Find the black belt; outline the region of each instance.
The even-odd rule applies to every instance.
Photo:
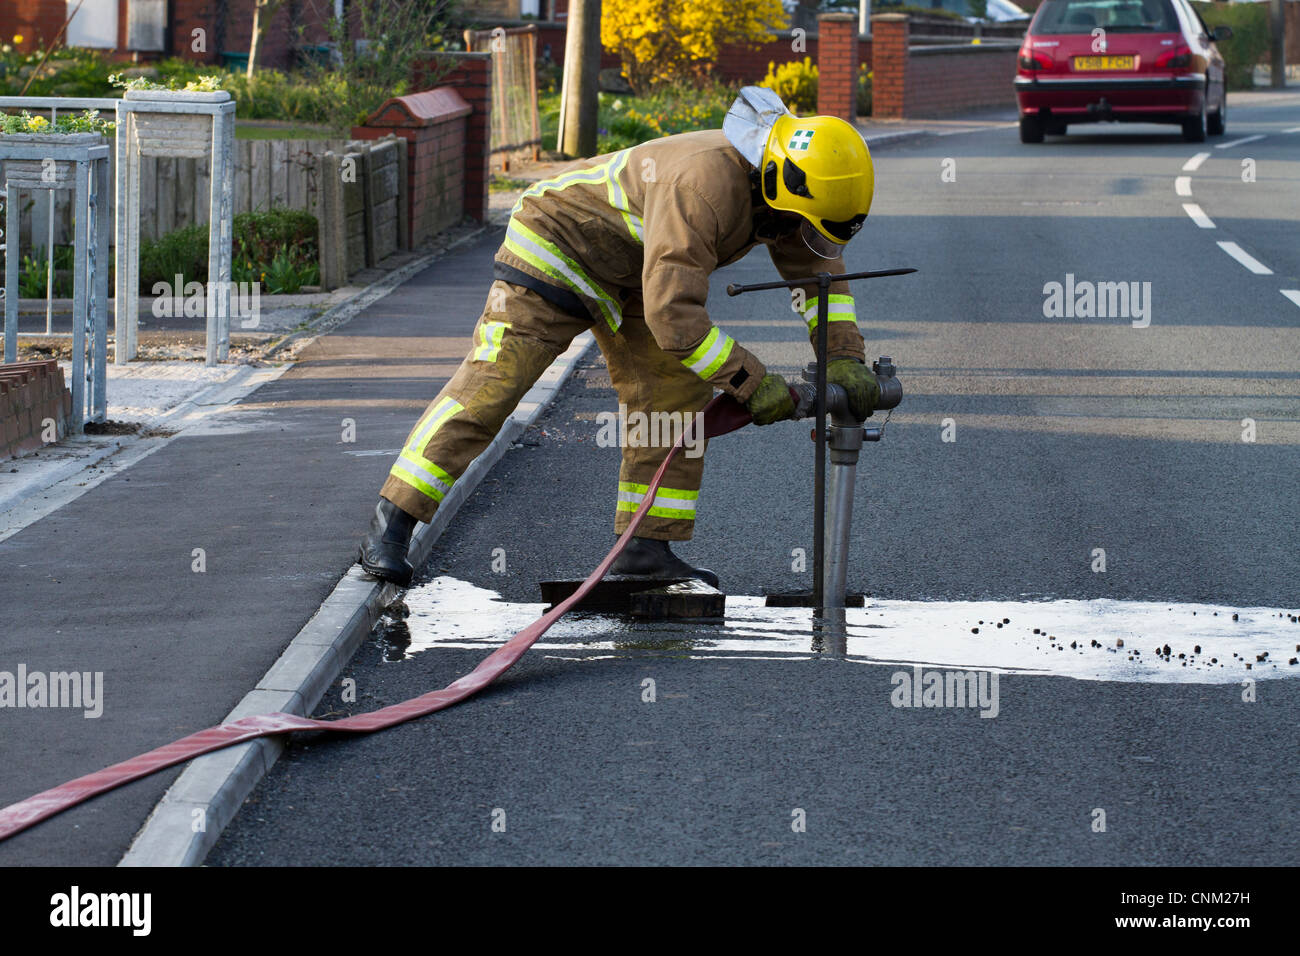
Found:
[[[570,290],[550,284],[534,276],[499,261],[494,261],[494,278],[527,288],[573,317],[586,321],[594,321],[592,314],[580,298]]]

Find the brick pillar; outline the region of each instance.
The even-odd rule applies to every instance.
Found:
[[[909,20],[906,14],[876,14],[871,17],[873,37],[872,55],[873,67],[873,119],[903,119],[907,76],[909,36]]]
[[[455,64],[452,70],[440,79],[440,84],[456,87],[472,111],[467,122],[465,149],[465,189],[464,212],[476,220],[486,221],[488,210],[488,185],[490,177],[490,114],[492,99],[492,53],[454,53],[445,55]]]
[[[818,15],[819,40],[818,53],[818,114],[833,115],[852,123],[856,117],[856,80],[859,53],[856,15],[847,13],[827,13]]]
[[[352,128],[352,137],[359,139],[378,139],[391,134],[401,137],[408,143],[407,161],[408,247],[414,248],[443,229],[456,224],[468,211],[468,193],[464,183],[469,176],[468,160],[474,153],[466,147],[466,123],[472,116],[472,109],[457,89],[440,87],[435,89],[390,99],[374,111],[363,126]]]

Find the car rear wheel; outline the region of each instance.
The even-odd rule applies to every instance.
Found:
[[[1020,139],[1022,143],[1042,143],[1044,139],[1044,126],[1042,120],[1037,116],[1021,116],[1020,123]]]
[[[1196,115],[1183,120],[1182,125],[1183,139],[1188,142],[1202,142],[1206,139],[1207,131],[1207,115],[1204,101],[1199,111]]]
[[[1224,135],[1226,131],[1226,117],[1227,107],[1225,94],[1224,98],[1219,110],[1209,116],[1207,120],[1207,128],[1209,135],[1216,136]]]

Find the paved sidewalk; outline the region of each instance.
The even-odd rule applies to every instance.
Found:
[[[495,229],[435,263],[336,331],[305,347],[294,367],[206,425],[187,431],[60,509],[0,542],[0,605],[8,614],[0,641],[0,671],[102,673],[102,716],[88,719],[81,708],[0,709],[0,764],[10,769],[0,780],[2,805],[219,722],[263,675],[349,567],[391,457],[419,413],[463,357],[490,278],[491,252],[501,239]],[[80,806],[0,845],[0,865],[114,865],[180,768],[174,768]]]

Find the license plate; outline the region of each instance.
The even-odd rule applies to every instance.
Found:
[[[1124,56],[1096,56],[1074,57],[1073,62],[1074,71],[1134,70],[1134,58],[1131,54]]]

